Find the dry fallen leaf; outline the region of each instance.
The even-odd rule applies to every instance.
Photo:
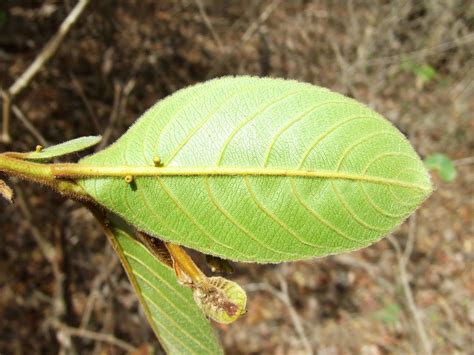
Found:
[[[0,195],[5,198],[5,199],[11,203],[13,202],[13,190],[2,180],[0,180]]]

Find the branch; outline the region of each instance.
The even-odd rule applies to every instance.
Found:
[[[27,69],[15,82],[8,90],[9,95],[13,98],[19,94],[31,81],[34,77],[50,58],[54,55],[67,34],[76,22],[83,11],[88,4],[90,0],[79,0],[73,9],[63,22],[55,35],[53,36],[33,62]]]
[[[408,275],[406,267],[407,261],[405,257],[410,255],[406,252],[404,257],[399,244],[393,236],[388,236],[388,239],[394,248],[395,249],[399,267],[400,274],[400,278],[403,288],[406,300],[408,304],[409,309],[414,319],[416,325],[416,329],[422,345],[425,354],[430,355],[432,354],[432,346],[427,335],[425,328],[422,321],[420,313],[416,305],[412,290],[409,284]],[[410,227],[410,234],[414,234],[414,222],[412,222]],[[410,240],[414,237],[409,236]]]
[[[260,283],[252,284],[248,284],[244,287],[247,292],[261,291],[265,291],[270,293],[279,299],[287,308],[294,328],[301,342],[305,349],[305,354],[312,354],[314,353],[312,349],[311,344],[306,334],[302,323],[300,318],[291,301],[288,291],[288,285],[285,279],[281,274],[277,273],[280,285],[280,290],[278,290],[269,284],[264,282]]]
[[[218,48],[220,52],[223,52],[223,48],[224,48],[223,44],[209,19],[205,11],[204,5],[203,5],[201,0],[195,0],[195,2],[198,8],[201,17],[205,25],[208,29],[217,45]]]
[[[2,135],[0,136],[0,140],[8,144],[11,140],[9,130],[11,104],[13,100],[22,90],[28,86],[31,81],[53,55],[55,54],[65,37],[72,27],[75,24],[90,0],[79,0],[73,9],[62,23],[57,32],[48,42],[33,62],[23,73],[10,87],[3,95],[3,112]]]
[[[280,4],[283,0],[272,0],[265,8],[254,22],[250,24],[244,34],[243,34],[239,43],[225,53],[219,60],[211,70],[207,73],[206,77],[209,78],[214,77],[215,75],[228,60],[248,41],[258,32],[259,27],[263,25],[268,19],[272,13]]]
[[[56,324],[58,331],[74,337],[79,337],[96,341],[103,342],[111,344],[128,352],[131,353],[138,351],[138,349],[126,342],[117,338],[111,334],[105,334],[94,332],[89,330],[71,327],[61,323]]]
[[[28,131],[36,138],[38,143],[45,147],[49,145],[48,141],[44,138],[44,137],[34,126],[19,108],[19,107],[15,105],[11,105],[11,109],[14,114],[23,124]]]

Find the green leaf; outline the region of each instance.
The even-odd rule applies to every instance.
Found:
[[[93,146],[97,144],[101,141],[102,137],[100,136],[85,136],[83,137],[77,138],[66,142],[49,147],[45,148],[38,146],[36,151],[28,153],[22,154],[22,158],[29,160],[37,160],[46,161],[58,157],[77,152],[84,150]]]
[[[241,286],[234,282],[221,277],[211,277],[206,280],[208,284],[204,287],[196,287],[193,292],[194,299],[203,312],[212,319],[219,323],[226,324],[230,324],[242,316],[246,312],[247,296]]]
[[[164,264],[146,248],[132,237],[125,229],[113,224],[111,229],[113,233],[112,243],[124,266],[146,314],[149,322],[167,353],[174,354],[223,354],[222,350],[210,324],[194,300],[191,290],[179,284],[173,269]]]
[[[436,69],[432,66],[428,64],[416,64],[409,60],[402,63],[401,68],[408,72],[410,72],[420,79],[425,83],[428,83],[432,81],[436,78],[437,73]]]
[[[278,79],[247,77],[225,77],[181,90],[153,106],[112,146],[79,162],[81,168],[89,177],[80,179],[79,183],[97,201],[143,231],[168,241],[227,259],[251,262],[279,262],[334,254],[366,247],[391,231],[422,203],[432,191],[430,178],[422,162],[404,136],[382,117],[364,105],[326,89],[303,83]]]
[[[427,64],[423,64],[418,67],[414,70],[414,74],[418,76],[420,78],[426,83],[428,83],[435,79],[437,73],[433,66]]]
[[[389,304],[384,308],[380,310],[374,314],[374,319],[380,320],[390,325],[395,325],[399,320],[402,310],[398,304]]]
[[[425,164],[428,169],[433,170],[438,172],[441,179],[446,182],[450,182],[454,180],[457,176],[457,171],[454,164],[450,158],[443,154],[434,154],[425,158]]]

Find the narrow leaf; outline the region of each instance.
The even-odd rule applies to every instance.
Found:
[[[149,321],[159,340],[168,353],[173,354],[223,354],[222,350],[210,324],[194,300],[191,290],[178,283],[174,271],[140,243],[131,236],[130,232],[114,223],[111,228],[113,235],[112,243],[119,256],[137,294]]]
[[[85,136],[83,137],[77,138],[60,144],[45,148],[38,146],[35,152],[26,153],[22,155],[22,158],[29,160],[39,160],[46,161],[58,157],[77,152],[84,150],[93,146],[99,143],[102,138],[101,136]]]
[[[247,77],[225,77],[187,88],[159,102],[149,110],[112,146],[80,161],[79,175],[88,174],[78,181],[94,199],[148,234],[213,255],[227,259],[251,262],[281,262],[344,252],[365,247],[380,239],[398,225],[423,202],[432,191],[429,175],[423,163],[404,136],[389,122],[367,107],[351,99],[325,89],[308,84],[278,79]]]

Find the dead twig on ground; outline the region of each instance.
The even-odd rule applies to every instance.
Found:
[[[109,118],[109,122],[106,129],[102,135],[102,139],[99,145],[97,146],[95,151],[98,151],[104,148],[108,143],[111,137],[113,131],[119,120],[122,116],[125,110],[127,102],[128,97],[133,89],[135,85],[135,81],[131,78],[124,86],[116,81],[114,88],[114,100],[112,105],[112,109]]]
[[[448,50],[474,42],[474,33],[471,33],[460,38],[455,41],[449,41],[441,43],[433,47],[422,48],[420,49],[405,53],[402,53],[390,56],[369,59],[360,62],[355,65],[359,66],[370,67],[370,66],[387,65],[393,64],[398,62],[402,59],[409,58],[415,59],[424,57],[425,55],[448,51]]]
[[[119,264],[119,260],[112,251],[108,243],[106,251],[107,257],[105,267],[101,267],[101,272],[93,279],[91,290],[87,299],[85,308],[80,324],[80,329],[85,329],[88,325],[94,306],[95,302],[100,295],[99,289],[112,272]]]
[[[101,133],[101,129],[98,118],[91,106],[89,101],[81,85],[79,80],[72,74],[70,74],[71,82],[74,89],[76,91],[87,110],[91,118],[95,128],[96,128],[97,133]]]
[[[6,143],[10,143],[11,142],[10,133],[9,135],[10,129],[10,113],[11,101],[11,97],[8,92],[4,92],[2,89],[2,98],[3,102],[2,109],[2,132],[0,136],[0,142]]]
[[[105,147],[110,139],[112,133],[116,122],[119,116],[119,109],[122,96],[122,90],[123,88],[121,84],[115,81],[114,86],[114,97],[110,114],[109,118],[109,122],[107,126],[102,135],[102,139],[98,146],[96,147],[95,151],[99,151]]]
[[[357,268],[366,271],[369,276],[389,293],[393,293],[394,287],[388,280],[381,275],[379,269],[371,264],[363,260],[352,256],[348,254],[338,255],[332,256],[332,259],[337,263],[341,265],[347,266],[351,268]]]
[[[403,261],[405,265],[407,265],[409,261],[414,248],[415,242],[416,231],[417,221],[417,215],[416,210],[410,217],[408,221],[408,224],[409,228],[407,242],[405,248],[403,252]]]
[[[218,48],[221,53],[225,50],[223,44],[208,17],[205,11],[204,5],[203,5],[201,0],[195,0],[195,2],[198,8],[201,17],[205,25],[208,29],[216,44]]]
[[[464,166],[474,164],[474,156],[470,157],[468,157],[455,160],[454,159],[454,164],[457,166]]]
[[[403,253],[397,240],[391,235],[387,237],[395,250],[399,268],[400,278],[409,310],[415,322],[417,333],[423,348],[423,352],[428,355],[432,355],[432,346],[427,335],[420,312],[416,304],[409,282],[407,267],[408,258],[411,252],[408,248],[412,248],[409,245],[411,242],[408,243],[408,247]],[[415,239],[416,233],[416,221],[412,221],[410,226],[409,235],[409,241]]]
[[[15,188],[16,198],[16,202],[19,207],[24,219],[28,224],[28,229],[31,233],[34,240],[37,244],[46,260],[51,263],[52,268],[54,273],[58,268],[56,260],[56,255],[54,246],[43,236],[41,232],[33,221],[33,219],[28,203],[25,198],[23,192],[21,188]]]
[[[280,300],[287,308],[294,328],[302,344],[305,349],[305,353],[310,355],[314,354],[311,344],[306,334],[302,323],[300,318],[291,301],[288,290],[288,285],[286,280],[280,273],[276,273],[280,284],[280,290],[278,290],[272,286],[266,283],[259,283],[246,285],[244,288],[249,292],[256,291],[264,291],[268,292],[272,294]]]
[[[213,77],[221,68],[228,60],[231,57],[248,41],[258,32],[259,27],[263,25],[268,19],[273,12],[279,5],[283,0],[273,0],[265,8],[254,22],[252,22],[243,35],[239,43],[232,48],[223,55],[207,75],[207,78]]]
[[[126,342],[115,337],[114,335],[110,334],[99,333],[92,331],[84,329],[71,327],[58,321],[55,325],[57,329],[59,334],[64,333],[69,336],[76,337],[93,340],[99,342],[104,342],[115,346],[128,352],[135,352],[139,349]]]
[[[15,115],[30,133],[34,136],[38,143],[42,145],[43,147],[47,147],[49,144],[47,140],[44,137],[34,126],[31,122],[19,108],[18,106],[12,104],[11,109],[12,111]]]
[[[73,9],[62,23],[57,32],[48,42],[33,62],[11,86],[3,96],[3,112],[2,135],[0,136],[0,140],[8,144],[11,140],[9,132],[10,120],[10,114],[11,104],[13,100],[23,89],[27,87],[32,80],[53,55],[56,53],[63,40],[74,24],[75,24],[90,0],[79,0]]]
[[[52,270],[55,284],[53,302],[52,301],[53,315],[52,323],[58,322],[62,319],[67,322],[70,317],[71,307],[72,302],[70,298],[68,287],[68,277],[66,268],[64,264],[66,263],[65,256],[64,239],[61,240],[57,248],[46,238],[43,235],[39,228],[37,228],[32,216],[28,202],[25,198],[21,189],[19,187],[16,191],[16,200],[25,220],[29,225],[28,227],[35,241],[38,245],[45,259],[50,263]],[[72,342],[69,347],[74,348]]]

